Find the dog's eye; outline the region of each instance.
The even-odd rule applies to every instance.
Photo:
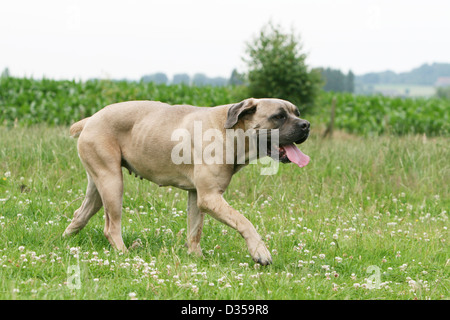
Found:
[[[279,115],[274,115],[272,118],[276,120],[280,120],[285,119],[285,115],[281,114],[277,114]]]

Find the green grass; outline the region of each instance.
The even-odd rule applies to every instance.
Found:
[[[205,258],[190,257],[184,245],[186,236],[186,192],[173,188],[159,188],[150,182],[131,177],[124,170],[125,186],[122,232],[127,246],[139,237],[143,245],[125,255],[113,251],[103,234],[103,209],[93,217],[88,225],[76,236],[66,239],[60,238],[75,210],[81,203],[86,185],[86,176],[76,153],[75,140],[68,138],[68,127],[35,126],[28,128],[0,128],[0,299],[314,299],[449,299],[448,209],[450,202],[448,182],[450,177],[448,138],[439,137],[426,139],[421,136],[362,138],[339,134],[332,140],[321,140],[314,133],[301,149],[312,158],[311,163],[303,169],[290,165],[281,165],[278,175],[261,177],[259,165],[250,165],[235,176],[225,195],[228,202],[250,219],[261,234],[273,255],[273,264],[267,267],[256,266],[249,256],[244,240],[233,230],[209,217],[206,221],[201,242]],[[367,279],[373,275],[366,270],[372,265],[379,267],[381,284],[379,289],[367,289]],[[69,267],[80,265],[81,289],[70,289]]]

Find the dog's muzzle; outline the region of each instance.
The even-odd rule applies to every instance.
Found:
[[[307,140],[309,136],[310,128],[310,123],[305,120],[299,120],[295,126],[294,130],[295,134],[293,137],[293,142],[284,142],[280,141],[279,145],[276,145],[270,142],[268,146],[268,155],[274,159],[279,161],[283,163],[287,163],[291,162],[295,163],[300,167],[304,167],[309,163],[310,159],[307,155],[302,152],[295,144],[300,144]]]

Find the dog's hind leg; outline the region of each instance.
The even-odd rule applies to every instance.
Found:
[[[123,241],[121,231],[122,202],[123,198],[123,178],[121,169],[117,172],[103,172],[102,177],[98,179],[96,183],[103,202],[105,213],[105,223],[104,234],[112,246],[116,249],[125,252],[127,249]]]
[[[98,195],[104,208],[105,218],[105,223],[104,234],[112,246],[116,249],[123,251],[127,250],[124,244],[121,233],[122,197],[123,199],[123,178],[121,164],[121,152],[117,142],[105,133],[101,135],[95,134],[86,134],[83,132],[80,137],[78,143],[78,150],[79,156],[88,174],[96,189]]]
[[[69,236],[78,232],[86,225],[91,217],[96,213],[97,213],[102,206],[102,201],[97,189],[92,179],[88,173],[87,175],[88,179],[88,183],[85,198],[80,208],[79,208],[74,212],[74,216],[71,222],[64,232],[62,236]]]

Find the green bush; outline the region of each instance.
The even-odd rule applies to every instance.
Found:
[[[300,109],[304,110],[313,105],[314,100],[318,93],[321,82],[321,76],[318,70],[309,71],[305,62],[306,56],[303,52],[299,37],[294,34],[283,33],[280,28],[270,24],[261,30],[259,37],[247,44],[247,52],[249,57],[246,61],[248,68],[247,78],[249,91],[249,95],[257,98],[270,97],[288,100],[297,105]]]

